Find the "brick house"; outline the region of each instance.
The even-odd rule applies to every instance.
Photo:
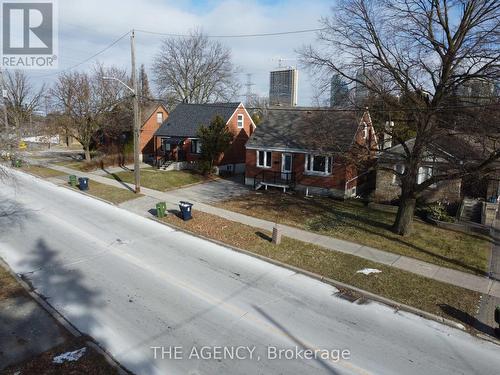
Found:
[[[308,109],[283,109],[277,108],[269,110],[265,120],[258,127],[246,146],[246,184],[258,188],[271,186],[286,189],[306,190],[310,193],[346,198],[354,196],[369,184],[368,174],[358,161],[364,160],[366,164],[372,163],[376,155],[377,139],[369,113],[356,114],[348,111],[344,112]]]
[[[141,118],[142,124],[140,132],[140,154],[143,161],[148,162],[154,161],[155,152],[154,141],[154,134],[160,127],[163,122],[167,119],[169,114],[164,104],[157,104],[150,105],[142,109],[141,114]]]
[[[400,181],[396,174],[387,169],[393,169],[403,174],[405,169],[404,162],[404,158],[405,152],[402,145],[399,144],[388,148],[382,151],[378,161],[376,176],[376,182],[374,196],[375,202],[388,203],[397,200],[401,193]],[[422,183],[435,174],[445,172],[442,168],[449,163],[449,157],[458,157],[451,154],[452,150],[447,148],[446,142],[450,142],[449,141],[439,142],[432,144],[424,161],[419,169],[418,177],[418,183]],[[462,193],[462,179],[453,179],[455,180],[442,181],[430,186],[427,190],[423,192],[422,198],[428,202],[444,201],[453,202],[460,202]],[[414,146],[412,140],[405,142],[410,149]],[[463,151],[466,145],[462,144],[461,147]]]
[[[219,171],[228,171],[243,174],[245,166],[245,144],[254,131],[255,125],[251,117],[241,102],[233,103],[191,104],[180,103],[171,113],[168,118],[155,133],[155,159],[158,166],[175,163],[181,167],[188,167],[200,159],[201,143],[198,137],[198,130],[203,125],[207,127],[216,116],[222,117],[228,129],[233,135],[233,140],[228,150],[224,153],[216,164]]]

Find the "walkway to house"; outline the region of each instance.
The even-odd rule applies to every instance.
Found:
[[[496,279],[478,276],[428,263],[415,259],[391,253],[327,236],[321,235],[284,225],[280,225],[283,235],[298,240],[314,244],[332,250],[350,254],[430,278],[436,280],[461,287],[500,299],[500,277],[496,277]],[[169,205],[176,207],[180,200],[189,200],[195,205],[194,209],[263,230],[272,231],[275,223],[215,207],[190,198],[188,194],[189,188],[182,189],[166,192],[162,192],[142,187],[140,192],[146,196],[122,204],[121,207],[145,216],[151,216],[156,202],[164,201]],[[86,176],[98,182],[117,187],[133,190],[133,185],[107,178],[92,172],[86,172]],[[69,174],[82,174],[82,172],[55,165],[49,165],[50,168]]]

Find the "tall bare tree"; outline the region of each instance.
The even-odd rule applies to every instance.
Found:
[[[9,124],[14,126],[17,133],[23,133],[29,123],[34,111],[38,110],[43,103],[44,97],[46,90],[46,86],[42,85],[37,89],[28,76],[24,71],[16,70],[14,71],[6,71],[4,78],[5,87],[7,91],[6,103],[9,120]]]
[[[337,74],[357,89],[382,102],[384,107],[398,117],[399,125],[392,130],[385,129],[404,149],[404,173],[396,173],[401,181],[400,207],[392,230],[402,235],[410,233],[416,201],[427,188],[440,181],[460,178],[473,172],[490,169],[500,155],[498,144],[500,125],[494,116],[494,122],[485,124],[475,119],[473,129],[460,113],[466,106],[453,104],[458,88],[474,80],[499,80],[499,58],[500,2],[493,0],[339,0],[332,12],[332,16],[321,21],[325,29],[319,35],[320,47],[305,46],[300,52],[302,62],[306,64],[320,77],[330,78],[332,74]],[[432,145],[439,137],[453,143],[454,138],[484,145],[480,158],[450,161],[446,173],[441,173],[419,183],[418,172],[431,152]],[[478,111],[498,111],[498,107],[485,105],[475,107]]]
[[[195,31],[185,38],[169,38],[164,40],[159,52],[155,58],[153,66],[154,80],[162,96],[178,103],[204,103],[218,101],[227,101],[236,96],[240,87],[235,77],[235,71],[232,63],[230,50],[219,42],[210,40],[207,36],[199,31]]]
[[[64,73],[60,75],[57,82],[53,88],[52,92],[55,102],[61,113],[71,119],[71,123],[69,127],[72,136],[81,143],[85,151],[85,160],[91,161],[90,146],[93,138],[98,130],[102,127],[108,113],[119,103],[126,98],[127,93],[123,87],[119,82],[112,80],[104,80],[103,77],[114,77],[123,81],[127,81],[126,73],[118,68],[108,68],[98,65],[91,73],[77,72]]]

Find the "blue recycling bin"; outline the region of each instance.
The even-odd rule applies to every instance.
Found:
[[[89,188],[89,178],[83,177],[82,177],[78,179],[79,183],[79,189],[82,191],[87,191]]]
[[[192,204],[188,202],[181,201],[179,204],[179,206],[181,214],[181,218],[185,221],[191,220],[192,218],[192,210],[193,204]]]

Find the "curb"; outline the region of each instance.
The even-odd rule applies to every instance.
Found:
[[[12,270],[10,266],[0,257],[0,267],[2,267],[16,280],[35,302],[39,304],[46,312],[62,326],[75,338],[83,337],[84,335],[50,304],[38,294],[34,291],[33,287]],[[85,344],[91,347],[104,357],[109,364],[116,369],[119,375],[133,374],[127,370],[118,362],[103,348],[98,343],[88,340]]]
[[[350,285],[285,263],[227,244],[223,242],[206,237],[177,226],[174,224],[166,223],[152,215],[146,216],[138,215],[159,223],[163,225],[218,245],[232,250],[264,261],[312,278],[324,283],[331,285],[339,289],[346,289],[354,292],[367,299],[378,302],[395,309],[395,313],[400,310],[411,313],[420,317],[446,325],[452,328],[467,332],[474,336],[496,344],[500,346],[500,341],[490,337],[479,334],[474,334],[468,331],[465,326],[452,320],[424,311],[419,309],[378,295]],[[120,207],[110,202],[71,188],[63,186],[68,189],[88,196],[92,198],[97,199],[116,207]],[[129,212],[134,212],[125,210]]]
[[[411,313],[429,320],[435,321],[456,329],[463,331],[468,332],[466,328],[461,324],[451,320],[419,309],[372,293],[350,285],[288,264],[233,246],[220,241],[203,236],[172,224],[163,222],[155,217],[146,217],[151,220],[201,239],[205,240],[243,254],[248,255],[261,260],[312,278],[324,283],[331,285],[339,289],[346,289],[354,292],[367,299],[378,302],[393,308],[397,311],[399,310]]]

